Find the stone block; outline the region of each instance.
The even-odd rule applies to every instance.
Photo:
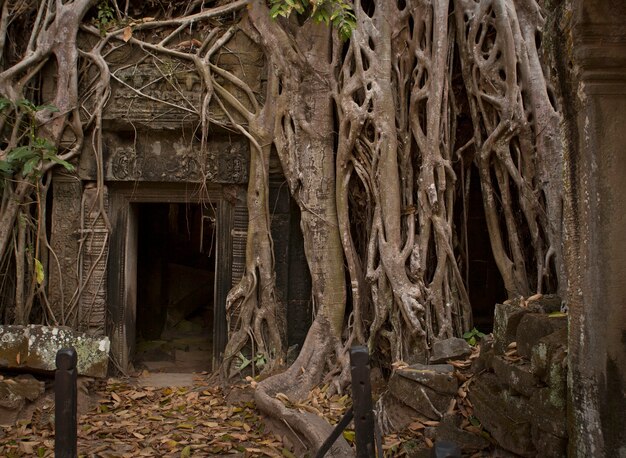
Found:
[[[484,338],[480,345],[480,353],[478,357],[473,360],[472,365],[472,373],[478,373],[487,370],[492,369],[492,361],[495,354],[494,347],[494,342],[493,337],[490,335]]]
[[[541,430],[556,436],[563,438],[567,438],[567,433],[565,399],[558,398],[554,399],[553,391],[549,388],[543,388],[535,391],[530,400],[531,418],[531,424]]]
[[[468,454],[475,453],[488,447],[492,444],[484,437],[459,428],[456,419],[459,417],[455,416],[446,416],[434,430],[433,437],[429,437],[437,441],[450,441],[460,446],[464,454]]]
[[[19,410],[23,407],[25,402],[25,398],[16,393],[11,390],[8,383],[6,383],[6,380],[0,380],[0,407],[9,410]]]
[[[497,355],[505,352],[509,344],[516,340],[518,326],[523,316],[527,314],[530,310],[513,303],[507,304],[496,304],[494,314],[494,349]]]
[[[465,340],[461,338],[451,338],[434,342],[430,359],[431,364],[443,363],[449,360],[453,360],[464,359],[471,354],[471,348]]]
[[[541,382],[532,372],[530,363],[523,360],[514,363],[505,360],[502,356],[497,355],[492,358],[492,367],[499,380],[500,383],[506,385],[516,392],[525,396],[530,397],[537,389]]]
[[[38,370],[50,372],[56,370],[56,354],[59,349],[71,346],[75,347],[78,357],[78,363],[77,368],[80,375],[96,377],[106,377],[109,359],[110,342],[108,337],[95,337],[64,327],[59,327],[35,325],[22,326],[14,325],[0,325],[0,367]]]
[[[563,377],[566,372],[565,368],[567,363],[567,329],[564,328],[541,338],[536,342],[531,350],[530,360],[533,373],[543,381],[553,385],[559,380],[563,380]]]
[[[526,358],[530,359],[532,347],[543,337],[551,334],[556,331],[567,327],[567,317],[551,317],[547,314],[539,313],[527,313],[521,319],[519,323],[516,335],[517,347],[517,353]]]
[[[33,401],[43,394],[45,390],[45,383],[36,379],[36,378],[29,374],[23,374],[13,378],[5,378],[0,380],[0,384],[5,384],[11,392],[28,400]]]
[[[545,313],[547,314],[555,312],[559,312],[561,309],[562,300],[560,296],[553,294],[547,294],[535,299],[529,299],[527,302],[527,306],[533,309],[538,308],[541,313]]]
[[[442,394],[432,389],[427,386],[405,377],[394,373],[389,380],[388,389],[393,396],[422,415],[434,420],[439,420],[446,411],[453,396],[450,394]]]
[[[537,450],[541,450],[541,456],[548,458],[558,458],[567,456],[567,446],[568,442],[567,438],[559,437],[542,430],[533,425],[531,427],[532,440]]]
[[[45,391],[45,386],[44,382],[39,381],[29,374],[25,374],[12,378],[4,378],[0,376],[0,425],[5,426],[12,426],[19,417],[27,401],[33,401],[40,397]]]
[[[531,427],[529,419],[530,411],[530,406],[527,398],[511,394],[500,386],[495,375],[490,373],[485,373],[475,376],[476,380],[472,383],[469,398],[474,406],[474,414],[480,421],[483,426],[501,447],[522,456],[536,456],[537,452],[531,438]]]
[[[454,366],[445,364],[435,365],[426,365],[416,364],[405,368],[396,370],[396,374],[414,381],[420,384],[428,387],[440,393],[456,395],[458,388],[458,380],[454,375]]]

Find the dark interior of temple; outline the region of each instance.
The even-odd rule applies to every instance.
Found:
[[[211,369],[216,242],[214,211],[209,205],[181,203],[138,203],[137,292],[137,318],[135,367],[151,371],[170,372],[191,372]]]

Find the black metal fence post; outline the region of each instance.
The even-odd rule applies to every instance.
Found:
[[[351,374],[352,384],[353,403],[355,434],[356,454],[357,458],[375,458],[375,420],[373,411],[371,389],[369,359],[369,354],[366,346],[353,346],[350,351]]]
[[[55,392],[55,458],[77,458],[77,372],[76,368],[77,362],[77,355],[75,349],[70,347],[59,350],[56,355]]]

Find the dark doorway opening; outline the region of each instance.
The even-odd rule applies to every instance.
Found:
[[[153,372],[197,372],[210,370],[212,361],[216,238],[215,214],[212,208],[199,204],[177,203],[135,203],[138,227],[137,254],[137,286],[135,367]]]
[[[478,169],[472,164],[472,170],[468,202],[467,234],[468,262],[468,284],[470,301],[472,308],[474,325],[479,330],[486,333],[492,332],[493,326],[495,304],[501,302],[507,298],[506,292],[503,281],[492,253],[491,245],[486,221]]]

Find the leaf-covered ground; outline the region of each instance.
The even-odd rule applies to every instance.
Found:
[[[244,383],[227,387],[218,386],[208,374],[195,374],[192,387],[167,387],[141,386],[136,379],[113,379],[97,383],[91,387],[91,407],[79,417],[78,432],[78,456],[115,457],[205,457],[209,456],[272,457],[285,458],[311,456],[288,431],[287,427],[268,429],[255,406],[252,395],[255,381],[250,378]],[[0,457],[19,457],[30,456],[49,457],[54,455],[54,406],[49,393],[47,402],[41,403],[30,419],[21,421],[14,427],[0,427]],[[351,404],[350,396],[327,395],[327,386],[314,388],[305,401],[295,402],[280,394],[276,397],[293,408],[323,416],[332,424],[337,423]],[[433,446],[426,432],[436,427],[438,422],[415,418],[403,433],[386,435],[383,440],[384,457],[412,456],[410,450]],[[457,375],[463,383],[449,410],[462,416],[465,430],[480,433],[480,428],[472,423],[471,406],[466,398],[467,389],[471,378],[463,375],[470,362],[466,362],[455,362]],[[350,442],[354,442],[354,431],[348,428],[343,435]]]
[[[78,456],[120,457],[155,456],[169,457],[214,456],[237,454],[241,456],[289,456],[289,451],[285,448],[279,435],[264,431],[264,426],[249,395],[244,394],[245,387],[237,386],[226,390],[209,384],[206,376],[198,375],[192,387],[138,387],[126,381],[111,379],[99,393],[97,405],[79,418],[78,433]],[[35,414],[30,422],[23,421],[15,427],[0,429],[0,456],[6,457],[21,456],[53,456],[54,440],[51,412],[40,411]],[[239,399],[229,403],[226,398]]]

